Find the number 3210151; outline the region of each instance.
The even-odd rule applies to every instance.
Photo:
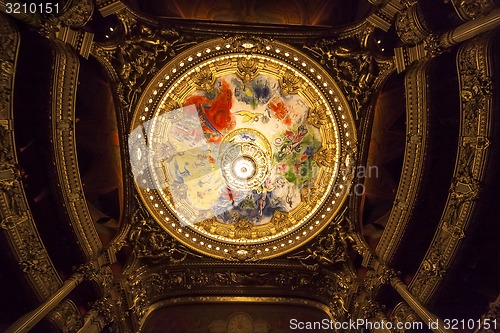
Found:
[[[59,3],[52,3],[50,2],[41,4],[35,3],[20,3],[17,2],[13,3],[5,3],[5,13],[10,14],[59,14]]]

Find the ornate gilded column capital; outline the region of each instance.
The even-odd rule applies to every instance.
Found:
[[[394,333],[403,333],[407,331],[403,329],[397,329],[399,323],[410,323],[421,322],[421,320],[415,312],[408,304],[404,302],[400,302],[396,306],[392,312],[390,319],[393,324],[395,328]]]
[[[62,302],[52,311],[48,314],[46,318],[56,326],[63,332],[68,333],[74,333],[78,332],[83,325],[83,318],[79,311],[77,305],[71,300],[67,299]]]
[[[398,35],[402,42],[406,44],[410,44],[414,45],[420,43],[430,34],[430,30],[426,22],[421,9],[418,3],[415,2],[410,5],[399,12],[396,16],[395,25],[396,31]]]
[[[368,270],[364,278],[364,284],[365,288],[369,295],[374,296],[378,291],[381,286],[390,283],[392,278],[397,277],[396,273],[394,270],[387,268],[383,268],[379,271],[372,269]]]
[[[113,322],[117,318],[116,313],[116,304],[110,296],[106,296],[97,300],[93,303],[91,308],[89,312],[85,315],[84,319],[85,321],[79,332],[94,333],[101,332],[105,326]]]

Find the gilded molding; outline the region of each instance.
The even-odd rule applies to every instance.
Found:
[[[52,35],[56,38],[70,45],[85,58],[88,58],[93,40],[94,35],[93,34],[83,30],[76,30],[85,26],[92,18],[94,11],[94,5],[92,0],[81,0],[77,1],[71,1],[64,7],[62,15],[56,17],[50,20],[44,21],[40,32],[48,36]]]
[[[493,29],[498,26],[500,19],[500,7],[485,15],[465,23],[459,26],[454,29],[439,35],[430,35],[414,46],[408,47],[400,47],[394,49],[395,54],[394,59],[398,73],[403,71],[416,61],[426,58],[432,58],[441,54],[446,50],[459,43],[467,40]]]
[[[55,58],[52,97],[52,120],[53,154],[57,173],[61,187],[61,195],[73,228],[83,251],[88,259],[95,257],[100,253],[102,246],[87,205],[78,167],[76,148],[75,119],[76,90],[78,81],[79,63],[78,56],[59,41],[52,41]]]
[[[441,283],[461,243],[461,239],[465,237],[473,213],[476,205],[475,201],[480,191],[480,184],[484,177],[489,148],[489,142],[488,138],[491,133],[492,101],[493,97],[490,58],[490,47],[489,42],[493,35],[489,34],[462,45],[457,56],[457,66],[460,94],[460,144],[458,148],[454,174],[447,201],[440,220],[439,225],[427,253],[409,287],[412,294],[417,296],[422,303],[428,302]]]
[[[282,265],[278,264],[262,265],[255,265],[244,267],[233,265],[213,264],[209,262],[204,264],[200,263],[185,264],[172,266],[162,265],[153,270],[145,266],[132,268],[127,275],[127,282],[122,284],[122,287],[130,297],[129,302],[129,308],[133,317],[140,321],[146,314],[151,305],[164,299],[186,295],[249,295],[260,294],[271,295],[292,294],[316,299],[328,304],[330,311],[335,318],[340,319],[347,314],[345,304],[349,304],[350,292],[355,279],[353,274],[346,268],[338,272],[316,271],[311,271],[299,265]]]
[[[60,11],[57,15],[45,15],[37,13],[14,13],[10,15],[30,25],[34,31],[47,38],[52,39],[58,39],[70,45],[85,58],[87,58],[93,41],[93,34],[83,30],[78,30],[85,26],[91,19],[94,11],[94,6],[92,0],[75,0],[73,1],[67,1]],[[5,12],[5,6],[0,0],[0,9]]]
[[[423,172],[423,166],[426,158],[425,153],[428,133],[427,78],[426,78],[429,62],[421,62],[409,70],[405,77],[406,105],[406,124],[407,137],[402,171],[398,188],[394,204],[384,231],[376,248],[376,252],[379,258],[384,262],[390,262],[397,248],[401,241],[410,218],[413,213],[418,190],[422,182]]]
[[[0,15],[0,40],[2,47],[0,51],[0,208],[0,230],[5,236],[14,258],[18,261],[19,267],[25,274],[27,280],[32,287],[39,301],[48,299],[63,284],[49,257],[38,232],[24,192],[15,149],[13,121],[13,104],[15,71],[20,40],[19,32],[6,16]]]

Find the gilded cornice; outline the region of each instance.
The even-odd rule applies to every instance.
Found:
[[[457,56],[457,67],[460,96],[460,125],[459,144],[453,178],[450,188],[448,198],[432,242],[418,270],[409,287],[412,294],[416,295],[423,304],[427,303],[441,283],[459,248],[470,224],[476,204],[476,200],[481,189],[481,183],[484,178],[490,143],[488,138],[491,134],[491,119],[493,112],[492,102],[493,98],[491,71],[490,41],[495,34],[489,34],[470,41],[462,45]]]
[[[49,257],[38,232],[26,198],[21,180],[21,176],[15,151],[13,119],[13,103],[15,74],[20,38],[19,32],[6,16],[0,15],[0,39],[2,47],[0,51],[0,174],[0,229],[8,241],[9,246],[14,257],[39,300],[42,301],[50,297],[63,284]]]
[[[404,156],[404,160],[400,180],[393,207],[383,233],[377,246],[376,251],[380,259],[385,262],[390,262],[396,250],[400,243],[414,210],[415,205],[418,192],[422,182],[423,168],[426,158],[426,148],[428,133],[427,79],[428,61],[422,61],[408,71],[405,77],[406,105],[406,125],[407,137]]]
[[[87,205],[82,185],[77,161],[75,127],[75,115],[76,93],[78,80],[79,64],[78,56],[64,44],[58,41],[51,42],[55,58],[52,91],[52,118],[53,155],[56,162],[55,166],[59,180],[61,196],[73,228],[81,246],[82,250],[88,259],[95,257],[100,253],[102,246]]]
[[[284,264],[252,265],[245,267],[220,263],[204,264],[206,265],[190,264],[183,264],[175,266],[160,265],[153,269],[146,267],[137,268],[120,284],[128,297],[130,320],[136,323],[144,319],[147,315],[151,306],[157,302],[175,297],[212,296],[227,296],[234,295],[251,297],[257,295],[288,297],[306,297],[326,304],[333,317],[339,320],[347,315],[346,305],[353,289],[354,278],[351,272],[346,269],[335,272],[317,272],[306,269],[299,265]]]

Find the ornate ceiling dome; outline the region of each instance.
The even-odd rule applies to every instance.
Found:
[[[337,212],[347,196],[353,173],[353,149],[356,145],[356,135],[353,120],[347,104],[335,83],[321,67],[302,53],[282,43],[265,40],[234,38],[213,40],[196,46],[181,54],[164,67],[144,91],[135,113],[129,138],[130,155],[137,187],[144,202],[159,224],[177,239],[194,249],[215,257],[245,260],[273,257],[296,248],[322,230]]]

